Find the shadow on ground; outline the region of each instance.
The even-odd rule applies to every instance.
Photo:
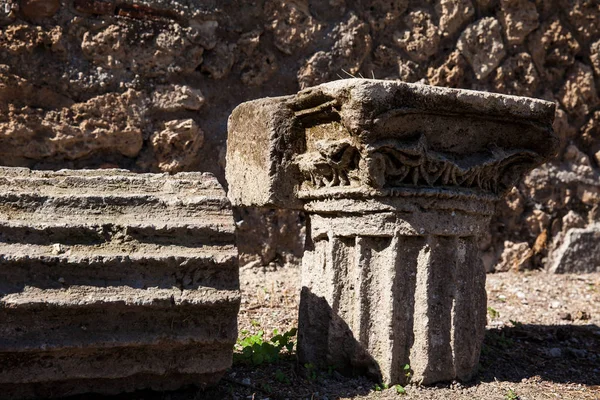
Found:
[[[562,383],[578,383],[590,386],[600,386],[600,327],[593,325],[569,325],[553,326],[520,324],[514,326],[487,330],[481,357],[479,373],[471,382],[466,383],[467,387],[495,381],[519,382],[531,379]],[[161,392],[143,391],[115,396],[90,395],[69,397],[68,400],[199,400],[262,398],[278,399],[311,398],[324,398],[335,399],[341,397],[349,398],[366,395],[374,389],[375,383],[364,377],[345,377],[334,371],[320,371],[307,374],[305,369],[298,367],[292,356],[275,363],[258,366],[246,365],[234,365],[217,387],[201,390],[191,387],[172,392]],[[449,387],[449,383],[439,383],[439,387]]]
[[[488,382],[498,379],[502,381],[519,382],[525,379],[538,377],[546,381],[561,383],[578,383],[586,385],[600,385],[600,327],[593,325],[533,325],[516,323],[515,326],[487,330],[480,361],[480,372],[475,381]]]

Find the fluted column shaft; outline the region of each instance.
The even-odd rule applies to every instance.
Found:
[[[425,383],[455,379],[469,379],[476,368],[485,328],[486,303],[485,286],[485,272],[478,256],[477,236],[481,230],[468,229],[487,223],[486,215],[459,215],[453,210],[447,216],[463,222],[467,218],[472,224],[447,224],[434,227],[415,226],[412,215],[405,213],[381,212],[359,216],[311,214],[308,219],[307,244],[302,267],[302,293],[300,310],[298,351],[301,364],[311,363],[321,367],[334,367],[345,372],[366,373],[387,383],[406,382],[405,365],[409,365],[413,379]]]

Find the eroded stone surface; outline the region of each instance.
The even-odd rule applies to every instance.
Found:
[[[562,79],[566,71],[574,62],[575,56],[580,50],[580,45],[565,25],[558,18],[554,17],[548,20],[535,32],[529,38],[529,48],[538,71],[542,71],[543,76],[551,82],[555,82]]]
[[[478,79],[484,79],[498,66],[505,54],[504,44],[501,33],[501,26],[496,18],[486,17],[468,26],[461,35],[457,44],[458,48],[471,65]]]
[[[512,57],[507,58],[497,69],[494,79],[494,85],[496,90],[501,93],[522,96],[530,96],[535,93],[539,82],[539,77],[531,57],[526,53],[520,53]]]
[[[523,42],[529,33],[536,29],[539,25],[538,15],[535,4],[528,0],[500,0],[500,6],[499,17],[504,29],[508,44],[519,44]]]
[[[565,83],[558,94],[558,97],[566,110],[572,114],[580,124],[583,120],[600,101],[597,93],[592,69],[586,65],[581,63],[576,63],[569,72]]]
[[[474,8],[471,0],[437,0],[435,7],[436,12],[439,16],[439,26],[444,36],[449,36],[454,35],[463,24],[471,19],[474,14]]]
[[[455,379],[469,380],[477,364],[485,326],[485,270],[479,257],[479,238],[484,236],[497,201],[524,173],[554,155],[559,143],[552,131],[554,104],[538,100],[385,81],[352,79],[317,86],[290,97],[268,98],[240,104],[230,116],[226,173],[230,198],[235,206],[270,207],[307,211],[306,245],[302,263],[302,291],[299,317],[298,354],[301,365],[309,363],[322,367],[334,365],[337,371],[368,374],[387,383],[406,383],[405,365],[409,363],[413,380],[427,384]]]
[[[434,55],[437,51],[440,39],[438,29],[434,22],[431,14],[424,9],[419,9],[409,13],[404,18],[406,29],[402,31],[398,31],[394,33],[394,40],[397,45],[403,49],[416,61],[424,61]]]
[[[191,173],[168,175],[135,174],[122,170],[44,172],[15,168],[0,168],[0,351],[0,398],[47,398],[88,392],[113,393],[148,388],[160,390],[175,389],[187,384],[206,385],[215,383],[231,364],[233,346],[237,337],[236,319],[240,300],[236,249],[234,245],[234,224],[230,205],[218,181],[211,174]]]

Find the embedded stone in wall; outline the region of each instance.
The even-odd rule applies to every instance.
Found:
[[[467,27],[461,35],[457,43],[457,47],[468,61],[473,69],[477,79],[481,80],[486,78],[499,64],[506,54],[499,23],[494,17],[483,18]]]
[[[410,365],[413,380],[427,384],[455,379],[467,380],[475,373],[486,324],[485,271],[480,259],[478,241],[486,233],[498,199],[528,171],[553,156],[559,143],[551,128],[555,104],[539,100],[387,81],[355,79],[327,83],[286,97],[260,99],[239,105],[229,118],[226,174],[230,189],[229,196],[234,205],[305,210],[307,214],[306,245],[302,265],[302,289],[299,318],[298,354],[301,364],[310,363],[320,367],[335,366],[338,371],[364,373],[388,383],[406,383],[405,364]]]
[[[237,336],[237,314],[240,302],[237,259],[232,211],[222,188],[212,174],[184,173],[175,175],[135,174],[122,170],[38,171],[16,168],[0,168],[0,398],[41,398],[63,396],[84,392],[115,393],[145,388],[174,389],[186,384],[213,385],[231,364],[233,346]]]

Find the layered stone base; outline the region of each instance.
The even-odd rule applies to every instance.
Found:
[[[215,383],[231,364],[233,346],[237,337],[237,315],[240,300],[238,271],[232,212],[222,189],[214,177],[207,174],[139,175],[121,171],[80,171],[34,172],[28,170],[0,168],[0,398],[44,398],[91,392],[111,394],[145,388],[175,389],[188,382],[201,386]]]

